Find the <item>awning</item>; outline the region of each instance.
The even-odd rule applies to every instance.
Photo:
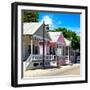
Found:
[[[49,41],[45,41],[44,44],[49,45],[50,45],[50,42]],[[40,45],[43,45],[43,42],[39,42]]]
[[[50,42],[50,46],[53,48],[56,48],[57,46],[58,45],[54,42]]]

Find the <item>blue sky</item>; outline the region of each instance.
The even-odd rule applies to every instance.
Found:
[[[60,13],[55,12],[57,13],[53,12],[39,12],[39,22],[42,22],[44,20],[46,24],[49,24],[51,29],[60,27],[64,27],[69,29],[77,33],[78,35],[80,32],[80,14],[76,14],[72,13],[74,14],[70,13],[66,13],[58,12]]]

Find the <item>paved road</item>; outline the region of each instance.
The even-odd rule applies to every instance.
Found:
[[[24,77],[33,77],[46,76],[53,76],[60,75],[58,76],[69,75],[80,75],[80,65],[79,64],[75,64],[71,66],[70,65],[64,66],[63,66],[60,68],[44,69],[40,69],[32,70],[24,71]]]

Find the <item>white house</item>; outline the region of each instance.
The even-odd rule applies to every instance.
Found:
[[[23,56],[22,54],[23,58],[24,62],[25,60],[24,64],[26,69],[39,68],[41,68],[43,64],[43,30],[44,26],[43,28],[43,23],[37,23],[31,22],[33,23],[24,23],[23,26]],[[49,54],[49,44],[50,38],[47,32],[46,31],[45,29],[44,34],[44,47],[45,61],[45,65],[46,67],[50,66],[49,64],[50,60],[54,58],[53,56]]]

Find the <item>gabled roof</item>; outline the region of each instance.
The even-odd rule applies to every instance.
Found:
[[[66,46],[70,46],[71,45],[71,41],[65,38],[64,38]]]
[[[28,23],[23,23],[23,34],[25,35],[29,35],[27,34],[32,35],[36,32],[37,32],[37,31],[40,27],[42,24],[42,23],[35,22],[32,22]],[[62,33],[63,32],[55,32],[49,31],[47,35],[49,35],[50,38],[52,42],[57,42],[57,41],[59,37]],[[70,46],[71,45],[71,41],[67,40],[69,39],[64,38],[64,40],[66,44],[66,46]],[[47,33],[47,32],[46,31],[46,33]]]
[[[52,41],[53,42],[57,42],[58,39],[61,34],[62,36],[62,32],[55,32],[49,31],[48,33]],[[64,39],[66,46],[70,46],[71,45],[71,41],[69,40],[64,37]]]
[[[33,37],[36,37],[40,39],[43,39],[43,23],[35,22],[30,22],[28,23],[23,23],[23,34],[26,35],[33,35]],[[44,35],[45,33],[45,40],[50,40],[50,38],[46,30],[45,29]]]
[[[42,24],[37,22],[32,22],[28,23],[23,23],[23,34],[26,34],[33,35],[38,29]]]
[[[54,32],[50,31],[52,32],[49,31],[48,33],[52,41],[53,42],[57,42],[57,41],[59,37],[62,33],[63,32]]]

